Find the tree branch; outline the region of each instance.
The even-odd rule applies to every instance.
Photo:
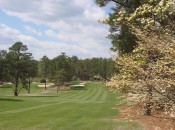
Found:
[[[172,99],[167,95],[162,94],[161,92],[154,87],[153,88],[154,90],[161,95],[165,97],[174,102],[175,102],[175,100]]]
[[[137,6],[140,6],[141,4],[139,0],[136,0]]]
[[[120,2],[116,0],[110,0],[113,2],[120,5],[125,7],[129,8],[132,7],[128,5]]]

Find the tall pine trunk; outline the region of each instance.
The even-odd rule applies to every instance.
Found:
[[[45,91],[46,89],[46,82],[47,82],[45,78]]]
[[[18,89],[19,79],[17,75],[16,79],[14,92],[14,96],[18,96]]]
[[[31,83],[30,78],[29,76],[29,83],[28,94],[30,94],[30,87]]]

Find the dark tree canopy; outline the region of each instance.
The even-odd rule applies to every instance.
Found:
[[[122,10],[126,11],[129,14],[134,12],[136,8],[145,3],[146,2],[148,2],[145,0],[95,0],[96,3],[100,6],[105,6],[110,2],[111,2],[115,3],[115,7],[113,7],[111,12],[109,15],[109,20],[107,24],[110,26],[109,32],[111,33],[108,36],[108,37],[111,41],[112,45],[111,50],[114,51],[118,51],[119,53],[120,54],[129,53],[133,51],[133,50],[137,45],[137,39],[135,35],[132,32],[130,28],[130,27],[123,23],[121,24],[116,24],[113,20],[116,16],[117,13]]]
[[[16,43],[12,45],[9,49],[9,53],[7,54],[7,58],[10,70],[10,74],[13,78],[15,84],[14,91],[14,95],[17,96],[18,96],[18,95],[20,91],[19,85],[20,81],[21,81],[23,85],[27,85],[25,84],[26,82],[26,78],[30,76],[31,74],[31,69],[34,69],[29,65],[33,65],[31,64],[30,63],[32,58],[32,54],[27,52],[28,49],[26,45],[22,45],[24,44],[21,42],[16,42]]]

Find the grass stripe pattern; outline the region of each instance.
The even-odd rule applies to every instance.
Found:
[[[140,130],[141,128],[137,123],[125,121],[117,120],[115,118],[119,111],[117,109],[118,106],[116,106],[117,102],[122,102],[119,96],[116,98],[117,95],[108,90],[102,82],[87,82],[84,89],[61,91],[60,90],[57,94],[56,91],[50,91],[53,89],[49,89],[43,93],[43,90],[32,91],[36,94],[33,96],[24,95],[17,97],[10,96],[5,94],[6,90],[9,95],[10,88],[0,88],[0,130],[61,130],[122,130]],[[1,93],[3,90],[3,94]],[[112,108],[116,107],[116,109]]]

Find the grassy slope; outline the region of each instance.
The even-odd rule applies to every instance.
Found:
[[[5,96],[3,95],[9,95],[11,88],[4,88],[0,87],[0,129],[7,130],[131,130],[135,130],[141,128],[135,123],[113,120],[113,118],[119,111],[113,108],[117,107],[115,105],[122,101],[120,98],[115,98],[116,96],[105,88],[102,83],[89,83],[86,85],[86,89],[80,90],[76,90],[62,91],[57,94],[56,91],[51,91],[51,94],[43,93],[41,94],[45,96],[34,96],[30,97],[24,96],[15,97]],[[36,89],[36,88],[31,91],[39,93],[42,89]]]

